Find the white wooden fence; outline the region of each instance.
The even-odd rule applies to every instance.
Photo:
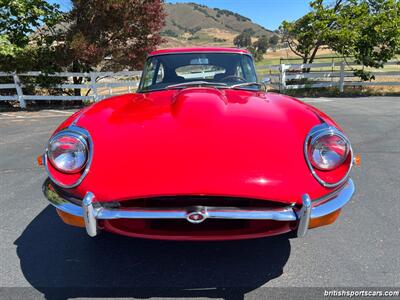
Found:
[[[385,64],[384,69],[377,69],[369,70],[376,78],[375,80],[364,82],[354,75],[354,69],[359,69],[363,67],[354,63],[336,62],[308,64],[287,64],[263,66],[257,67],[257,72],[261,80],[267,78],[270,82],[271,87],[282,92],[292,89],[317,88],[322,88],[331,87],[336,88],[343,93],[345,86],[400,86],[400,61],[392,61]],[[24,85],[21,80],[24,76],[35,77],[45,75],[40,72],[29,72],[18,74],[0,72],[0,78],[9,77],[9,82],[0,84],[0,90],[15,90],[9,95],[0,95],[0,100],[10,101],[11,100],[19,101],[20,107],[25,109],[26,105],[26,101],[33,100],[37,101],[44,100],[79,100],[98,101],[110,96],[132,91],[136,90],[141,75],[141,71],[125,71],[121,72],[97,72],[81,73],[65,72],[50,74],[46,76],[53,77],[59,77],[67,79],[65,83],[52,86],[52,88],[67,89],[82,89],[87,94],[83,96],[59,95],[44,95],[35,93],[34,95],[24,94]],[[72,77],[83,77],[82,84],[76,84],[72,83]],[[309,68],[309,72],[303,71]]]
[[[282,91],[293,89],[318,88],[334,87],[339,89],[340,92],[343,92],[346,86],[354,87],[359,86],[400,86],[400,61],[391,61],[385,64],[383,69],[365,69],[375,76],[375,80],[367,81],[361,81],[354,73],[354,69],[361,69],[362,66],[355,63],[347,63],[343,61],[341,62],[305,64],[287,64],[264,66],[258,67],[257,71],[261,80],[269,79],[272,88]],[[305,72],[308,68],[310,72]]]
[[[46,76],[65,78],[67,83],[52,85],[51,88],[68,89],[85,89],[88,95],[82,96],[58,95],[43,95],[33,94],[35,95],[24,94],[24,89],[25,85],[21,82],[21,77],[36,77],[46,75],[40,72],[28,72],[19,74],[13,73],[8,73],[0,72],[0,77],[9,78],[10,83],[0,84],[0,90],[14,90],[14,94],[8,95],[0,95],[0,101],[3,100],[7,101],[14,100],[19,101],[20,108],[26,108],[26,100],[33,100],[37,101],[46,100],[61,100],[65,101],[72,100],[82,100],[97,101],[110,96],[120,94],[122,89],[123,92],[129,92],[136,89],[139,83],[139,79],[141,75],[141,71],[125,71],[121,72],[92,72],[86,73],[68,72],[64,72],[49,74]],[[72,83],[72,77],[82,77],[83,79],[81,84],[76,84]]]

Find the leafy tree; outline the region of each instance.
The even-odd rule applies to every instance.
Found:
[[[174,37],[176,38],[180,35],[174,31],[170,29],[168,29],[160,33],[163,35],[166,36]]]
[[[43,71],[45,74],[61,70],[56,63],[56,57],[53,36],[46,33],[55,30],[55,25],[62,19],[62,14],[59,9],[58,5],[52,5],[43,0],[0,0],[0,70],[4,72],[19,72],[31,70]],[[63,79],[54,77],[42,76],[37,77],[22,77],[24,93],[31,94],[35,92],[35,86],[38,85],[46,89],[55,94],[61,92],[53,88],[54,84],[61,83]],[[0,89],[1,95],[15,95],[15,89]],[[9,83],[9,77],[1,77],[0,83]]]
[[[247,28],[243,30],[243,32],[249,34],[250,36],[254,36],[256,32],[251,28]]]
[[[348,56],[354,57],[357,62],[365,66],[378,68],[383,67],[384,63],[391,59],[400,52],[400,2],[396,0],[370,0],[366,1],[362,1],[357,4],[344,6],[336,20],[336,25],[332,30],[327,38],[327,43],[330,48],[345,57]],[[354,18],[356,22],[354,25]]]
[[[0,69],[3,71],[16,71],[25,70],[33,68],[37,70],[49,70],[56,65],[50,59],[54,54],[53,41],[52,36],[43,33],[53,30],[55,24],[60,21],[62,14],[59,10],[59,6],[50,4],[43,0],[0,0]]]
[[[63,42],[58,46],[62,65],[75,72],[88,71],[98,68],[105,70],[119,70],[123,68],[137,69],[143,66],[147,53],[155,49],[162,41],[160,31],[164,25],[165,15],[162,0],[112,0],[108,1],[100,0],[72,0],[73,7],[69,17],[70,27],[64,34],[62,38]],[[83,78],[74,78],[74,83],[80,83]],[[76,95],[80,94],[80,90],[75,90]],[[113,58],[110,60],[104,60],[105,57]]]
[[[294,53],[302,58],[304,63],[312,63],[320,47],[327,46],[344,57],[353,56],[357,62],[366,66],[380,67],[400,51],[400,4],[398,0],[337,0],[331,5],[327,4],[322,0],[315,0],[310,2],[311,12],[294,22],[283,22],[280,29],[283,39]],[[364,79],[369,79],[365,72],[356,73]]]
[[[201,30],[201,28],[202,27],[198,26],[197,27],[189,29],[188,32],[192,34],[193,35],[197,33],[197,32]]]
[[[335,24],[335,16],[340,12],[343,0],[337,0],[333,7],[323,5],[323,0],[310,1],[310,6],[313,10],[294,22],[290,22],[284,21],[280,27],[280,31],[284,41],[288,46],[292,52],[303,59],[303,63],[311,63],[313,62],[318,51],[326,42],[327,36],[332,28]]]
[[[263,35],[263,36],[259,38],[256,42],[255,41],[253,45],[257,50],[258,51],[264,53],[266,53],[268,49],[269,45],[269,40],[267,36]]]
[[[263,55],[267,52],[269,45],[269,41],[268,37],[264,35],[265,36],[260,37],[257,41],[255,41],[250,49],[251,53],[252,51],[253,56],[256,61],[260,61],[263,59]]]
[[[235,46],[242,48],[252,47],[251,34],[247,31],[242,32],[242,33],[235,37],[233,42]]]
[[[119,70],[123,68],[141,68],[148,52],[153,50],[162,40],[159,32],[164,25],[165,17],[162,0],[111,0],[107,1],[99,0],[72,0],[73,8],[69,14],[65,15],[60,12],[58,5],[52,5],[43,0],[0,0],[0,67],[2,71],[40,70],[48,72],[58,71],[62,69],[79,72],[97,69],[106,69]],[[75,77],[73,83],[81,83],[83,78]],[[80,95],[80,89],[75,89],[75,95]],[[104,60],[105,57],[112,57],[112,60]]]
[[[279,36],[275,34],[273,35],[269,38],[269,43],[272,47],[276,47],[278,45],[279,41]]]

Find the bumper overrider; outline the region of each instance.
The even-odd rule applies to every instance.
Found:
[[[333,214],[338,211],[349,202],[355,190],[353,182],[350,178],[341,188],[330,194],[318,199],[311,200],[307,193],[302,196],[302,207],[292,206],[267,208],[235,207],[189,206],[191,207],[169,208],[110,208],[102,206],[101,202],[96,201],[95,195],[89,191],[82,200],[73,199],[57,191],[47,179],[43,186],[43,191],[48,201],[60,211],[70,215],[84,219],[84,225],[89,236],[93,237],[97,235],[99,231],[98,226],[98,220],[133,219],[141,219],[145,220],[156,219],[186,219],[188,222],[196,224],[201,223],[207,219],[259,220],[268,220],[288,222],[297,222],[297,236],[301,237],[305,236],[309,227],[312,222]]]

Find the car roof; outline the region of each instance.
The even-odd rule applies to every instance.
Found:
[[[234,48],[212,47],[194,47],[188,48],[176,48],[162,49],[154,51],[148,54],[150,56],[167,54],[182,53],[195,53],[204,52],[219,53],[217,52],[225,53],[229,53],[248,54],[249,56],[250,52],[246,49]]]

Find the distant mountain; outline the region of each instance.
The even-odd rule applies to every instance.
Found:
[[[166,3],[165,8],[167,14],[166,25],[161,34],[167,39],[167,46],[178,46],[214,44],[224,46],[233,46],[233,38],[237,35],[245,30],[250,31],[255,38],[263,35],[270,36],[275,34],[271,31],[253,22],[249,18],[228,10],[208,7],[203,5],[192,3],[178,3],[176,4]]]

